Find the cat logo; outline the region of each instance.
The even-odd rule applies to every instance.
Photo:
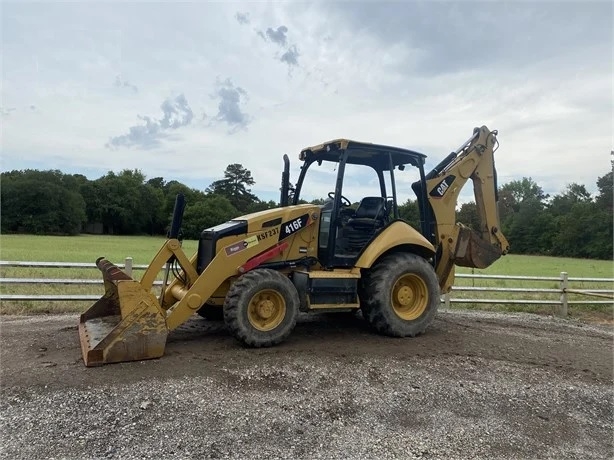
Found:
[[[454,175],[449,175],[441,181],[431,190],[430,195],[435,198],[442,198],[456,178]]]

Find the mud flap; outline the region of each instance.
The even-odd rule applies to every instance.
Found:
[[[105,259],[98,259],[96,263],[103,275],[106,293],[80,317],[79,334],[83,357],[86,367],[99,366],[104,364],[157,358],[163,356],[168,332],[165,315],[154,295],[146,290],[136,281]]]
[[[454,263],[458,266],[469,267],[483,269],[488,267],[501,257],[502,253],[500,248],[482,239],[479,233],[465,226],[461,226],[458,237],[458,241],[454,255]]]

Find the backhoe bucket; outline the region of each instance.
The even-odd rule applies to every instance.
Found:
[[[483,239],[479,233],[467,227],[462,226],[460,230],[458,238],[458,242],[454,256],[454,263],[458,266],[469,267],[483,269],[488,267],[502,256],[502,252],[500,248]]]
[[[102,257],[95,262],[104,276],[105,294],[80,316],[79,333],[83,357],[86,367],[97,366],[110,363],[141,360],[161,357],[164,353],[165,345],[168,333],[164,313],[154,295],[143,288],[140,283],[134,280],[115,265]]]

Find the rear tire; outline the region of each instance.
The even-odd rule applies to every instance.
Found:
[[[424,259],[414,254],[406,253],[395,253],[385,257],[363,275],[359,293],[363,315],[369,324],[378,332],[385,335],[400,337],[415,336],[425,331],[434,318],[440,303],[440,289],[436,274],[432,266]]]
[[[251,347],[268,347],[280,343],[287,338],[295,326],[299,310],[299,299],[297,290],[288,277],[276,271],[268,269],[257,269],[246,273],[237,279],[228,291],[223,308],[224,319],[227,327],[236,338],[245,345]]]

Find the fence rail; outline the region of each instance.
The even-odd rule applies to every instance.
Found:
[[[61,262],[48,262],[26,261],[0,261],[0,268],[5,267],[14,267],[37,268],[88,268],[97,269],[96,263]],[[115,264],[120,268],[127,270],[143,270],[148,268],[148,265],[133,265],[131,256],[124,259],[124,264]]]
[[[559,277],[548,276],[494,275],[456,274],[456,280],[470,279],[474,281],[479,280],[523,281],[540,282],[558,282],[558,288],[509,287],[473,286],[455,285],[450,293],[443,295],[441,300],[447,308],[452,304],[497,304],[552,305],[557,306],[557,315],[567,317],[569,305],[596,304],[606,304],[614,305],[614,289],[605,289],[601,288],[589,289],[570,288],[570,283],[588,283],[611,284],[614,288],[614,278],[591,278],[569,277],[566,272],[561,272]],[[103,285],[102,279],[50,278],[37,278],[1,277],[0,285],[28,285],[34,284],[57,285]],[[99,299],[100,295],[86,294],[6,294],[0,291],[0,301],[86,301]],[[84,269],[97,268],[95,263],[56,262],[14,261],[0,261],[0,268],[73,268]],[[469,298],[453,296],[455,292],[486,293],[536,294],[545,296],[558,294],[559,298],[518,299],[490,298]],[[128,257],[118,267],[123,269],[127,274],[132,275],[133,270],[146,270],[148,265],[136,265],[132,263],[132,258]],[[591,297],[584,300],[570,300],[569,295]],[[161,286],[164,281],[155,281],[154,285]],[[594,300],[596,298],[608,300]]]

